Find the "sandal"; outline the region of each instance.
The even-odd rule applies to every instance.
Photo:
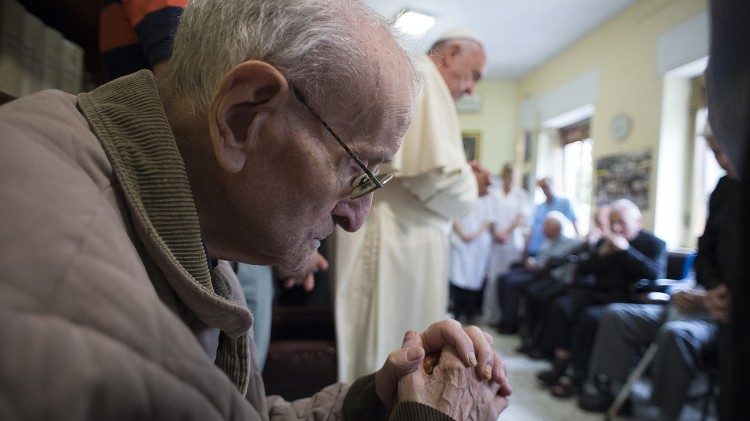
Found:
[[[552,364],[552,369],[542,371],[537,374],[537,378],[547,385],[551,386],[557,382],[565,374],[568,364],[568,360],[563,360],[555,359]]]
[[[558,379],[556,383],[550,386],[550,391],[553,396],[560,398],[569,398],[577,394],[580,386],[579,382],[570,377],[565,374]]]

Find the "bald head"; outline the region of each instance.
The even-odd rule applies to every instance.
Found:
[[[545,238],[550,239],[555,239],[561,234],[563,225],[566,221],[566,217],[561,213],[557,211],[549,211],[545,216],[543,227],[543,231]]]

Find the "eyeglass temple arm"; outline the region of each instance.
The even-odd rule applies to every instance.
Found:
[[[289,86],[293,93],[297,98],[320,122],[333,137],[337,142],[357,164],[379,188],[384,186],[358,158],[340,138],[333,130],[312,107],[307,101],[305,97],[289,82]]]

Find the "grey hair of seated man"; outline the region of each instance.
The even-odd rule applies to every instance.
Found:
[[[556,238],[560,235],[565,224],[570,223],[565,215],[558,211],[550,211],[545,215],[544,222],[544,233],[546,238],[552,239]]]
[[[610,204],[610,212],[615,211],[635,220],[641,220],[641,210],[635,203],[628,199],[623,199],[616,200]]]
[[[307,93],[313,103],[315,98],[327,93],[327,84],[332,81],[348,86],[355,91],[362,84],[370,81],[368,71],[361,63],[366,62],[366,51],[360,48],[363,40],[362,30],[392,32],[387,22],[359,0],[254,0],[191,0],[182,15],[180,26],[175,36],[169,72],[164,78],[173,96],[185,99],[190,110],[199,113],[207,108],[213,93],[223,75],[237,64],[252,59],[264,61],[279,69],[290,82]],[[419,77],[412,66],[413,76],[418,83]]]

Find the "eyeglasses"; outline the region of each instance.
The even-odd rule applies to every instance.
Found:
[[[372,171],[365,166],[361,161],[349,148],[333,130],[312,107],[301,92],[290,83],[289,86],[294,95],[316,118],[334,138],[339,144],[364,172],[351,183],[354,189],[350,194],[350,199],[357,199],[365,196],[384,186],[389,181],[393,178],[393,173],[379,174],[377,168]]]

